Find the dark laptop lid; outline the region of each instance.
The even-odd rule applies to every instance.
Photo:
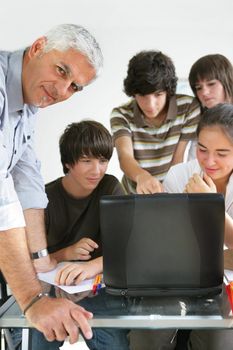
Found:
[[[225,210],[224,205],[224,197],[220,194],[171,194],[163,193],[152,195],[104,196],[100,202],[100,219],[103,248],[104,274],[104,279],[108,292],[116,294],[142,295],[179,294],[192,295],[220,291],[223,277],[223,251]]]

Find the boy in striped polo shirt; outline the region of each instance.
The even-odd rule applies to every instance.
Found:
[[[111,127],[116,148],[121,168],[124,173],[122,181],[126,193],[153,193],[162,191],[162,182],[167,172],[172,165],[183,161],[184,152],[189,140],[195,139],[197,126],[200,116],[200,108],[198,103],[193,97],[184,95],[176,94],[177,78],[175,72],[175,68],[172,61],[169,57],[158,51],[142,51],[135,55],[129,62],[127,76],[124,81],[124,90],[127,95],[132,98],[129,102],[113,109],[111,116]]]

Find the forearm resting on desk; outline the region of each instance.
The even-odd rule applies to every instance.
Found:
[[[87,262],[80,263],[68,263],[58,271],[55,279],[57,284],[63,285],[67,285],[78,284],[86,279],[90,279],[103,272],[103,257],[99,257],[97,258]]]
[[[93,315],[69,300],[58,298],[59,299],[44,297],[40,298],[34,303],[31,302],[43,291],[40,283],[36,276],[35,270],[29,255],[25,230],[24,228],[16,228],[0,232],[0,268],[4,275],[21,309],[24,310],[32,303],[32,304],[27,310],[26,315],[31,325],[35,327],[44,334],[47,340],[52,341],[56,339],[63,340],[69,335],[70,343],[75,343],[78,339],[78,331],[77,322],[86,338],[92,338],[92,333],[88,321]]]

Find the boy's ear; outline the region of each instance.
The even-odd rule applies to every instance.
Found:
[[[30,58],[34,58],[32,57],[38,56],[42,54],[47,40],[45,36],[38,38],[29,48],[28,53],[28,57]]]
[[[65,163],[66,168],[69,170],[70,170],[71,166],[69,164]]]

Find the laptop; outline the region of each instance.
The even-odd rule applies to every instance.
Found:
[[[225,212],[224,197],[220,194],[177,194],[159,193],[161,194],[147,195],[103,196],[100,201],[100,221],[103,250],[103,273],[107,292],[114,295],[147,296],[159,295],[163,296],[170,295],[190,296],[195,295],[203,296],[209,294],[221,293],[223,280],[223,253]]]

